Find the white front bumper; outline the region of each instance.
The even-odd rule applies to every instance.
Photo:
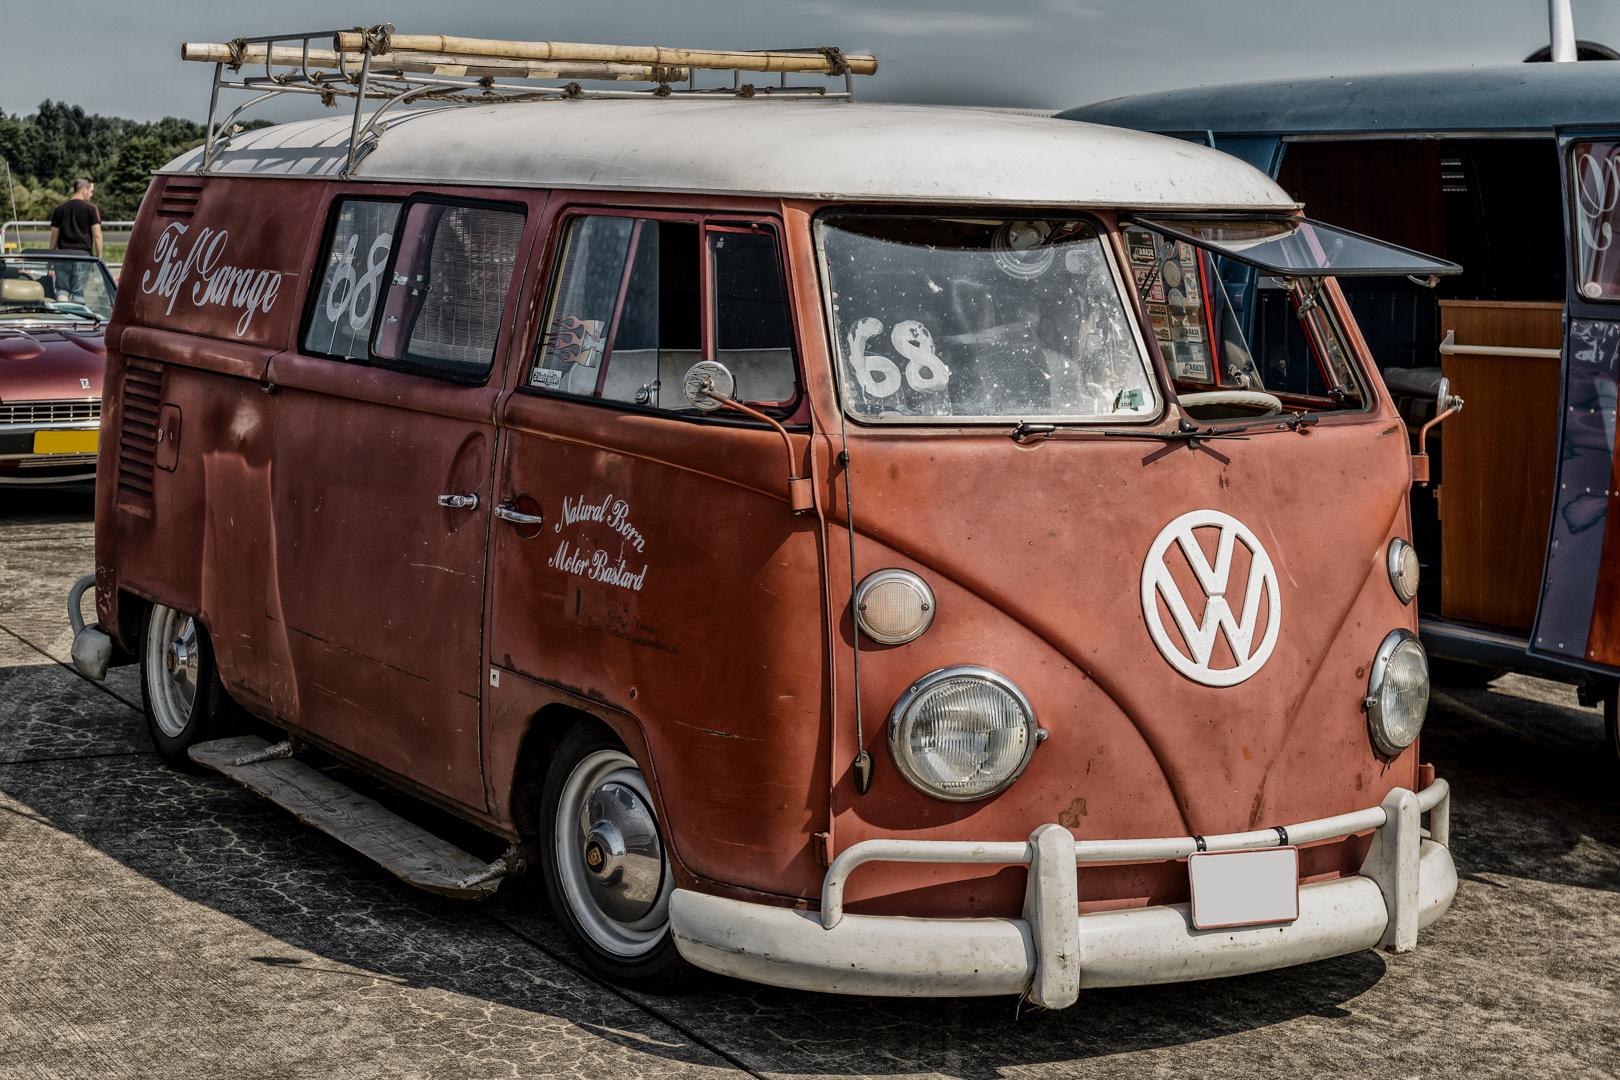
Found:
[[[1027,846],[1031,866],[1024,919],[929,919],[841,914],[841,878],[824,894],[824,912],[813,913],[676,890],[669,913],[677,947],[686,960],[709,971],[772,985],[829,992],[884,996],[972,996],[1023,994],[1050,1008],[1071,1005],[1081,988],[1187,981],[1275,969],[1381,946],[1400,952],[1414,948],[1417,930],[1443,915],[1456,892],[1457,876],[1447,847],[1449,792],[1441,780],[1420,795],[1398,789],[1377,809],[1386,812],[1361,875],[1300,886],[1298,919],[1289,923],[1220,930],[1196,930],[1185,903],[1060,917],[1075,910],[1074,863],[1062,864],[1069,843],[1080,861],[1104,861],[1058,826],[1042,826]],[[993,862],[1006,857],[1005,845],[988,845],[988,858],[959,858],[963,845],[940,845],[939,859],[924,858],[926,842],[876,857],[906,861]],[[1204,838],[1210,850],[1260,846],[1239,836]],[[1430,810],[1432,839],[1422,838],[1417,815]],[[1291,834],[1314,835],[1311,822],[1286,829]],[[1137,844],[1197,843],[1193,837]],[[837,893],[836,911],[829,917],[828,891]],[[845,859],[828,870],[831,885]],[[848,860],[846,872],[869,858]]]

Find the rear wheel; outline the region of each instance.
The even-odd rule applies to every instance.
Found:
[[[571,943],[592,970],[611,981],[643,990],[669,987],[687,969],[675,946],[669,923],[669,900],[674,884],[650,793],[635,761],[607,727],[589,721],[574,728],[563,739],[547,773],[539,813],[543,873],[551,903]]]
[[[152,604],[143,623],[140,662],[144,709],[148,731],[156,750],[170,766],[186,765],[189,746],[217,737],[224,722],[236,709],[220,682],[206,629],[192,616],[160,604]]]

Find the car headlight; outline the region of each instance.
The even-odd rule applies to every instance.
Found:
[[[889,740],[893,758],[905,779],[925,794],[947,801],[970,801],[994,795],[1009,786],[1023,771],[1046,732],[1037,726],[1033,710],[1020,690],[1002,675],[984,668],[961,666],[938,670],[917,681],[897,701],[890,715]]]
[[[902,644],[916,639],[930,627],[935,615],[935,597],[926,582],[916,574],[900,569],[885,569],[870,574],[857,587],[854,598],[854,613],[863,634],[883,644]]]
[[[1374,657],[1365,701],[1371,738],[1378,751],[1393,758],[1416,740],[1425,718],[1430,689],[1426,655],[1416,635],[1405,629],[1397,629],[1385,637]]]
[[[1387,569],[1392,587],[1403,605],[1410,603],[1417,593],[1420,579],[1420,569],[1417,554],[1412,545],[1405,540],[1397,537],[1390,542],[1387,549]]]

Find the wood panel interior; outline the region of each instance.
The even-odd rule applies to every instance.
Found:
[[[1277,183],[1304,204],[1307,216],[1440,257],[1446,257],[1446,226],[1443,199],[1441,143],[1433,140],[1384,140],[1337,142],[1290,142],[1278,172]]]
[[[1493,356],[1463,352],[1443,356],[1441,370],[1466,408],[1442,424],[1444,451],[1441,484],[1441,612],[1442,616],[1529,631],[1538,602],[1555,480],[1561,362],[1555,358]],[[1546,302],[1441,301],[1442,332],[1453,332],[1458,345],[1559,349],[1562,337],[1562,304]]]

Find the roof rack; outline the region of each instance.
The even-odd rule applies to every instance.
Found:
[[[182,60],[215,63],[207,133],[199,171],[207,173],[240,130],[235,121],[252,106],[285,94],[317,95],[330,107],[342,96],[355,99],[346,165],[340,175],[349,176],[386,130],[383,114],[401,103],[475,104],[595,98],[660,98],[675,95],[718,98],[854,100],[853,74],[875,75],[878,60],[871,55],[846,55],[835,46],[751,52],[552,42],[530,42],[395,33],[391,23],[376,26],[235,39],[226,44],[182,43]],[[255,96],[218,120],[220,90],[254,91]],[[817,85],[789,86],[789,74],[844,78],[843,92]],[[698,71],[731,71],[732,86],[697,87]],[[583,88],[580,81],[656,83],[645,90]],[[778,86],[743,83],[742,72],[779,73]],[[571,80],[563,87],[499,81],[508,80]],[[263,64],[264,75],[235,73]],[[366,100],[383,102],[367,117]]]

